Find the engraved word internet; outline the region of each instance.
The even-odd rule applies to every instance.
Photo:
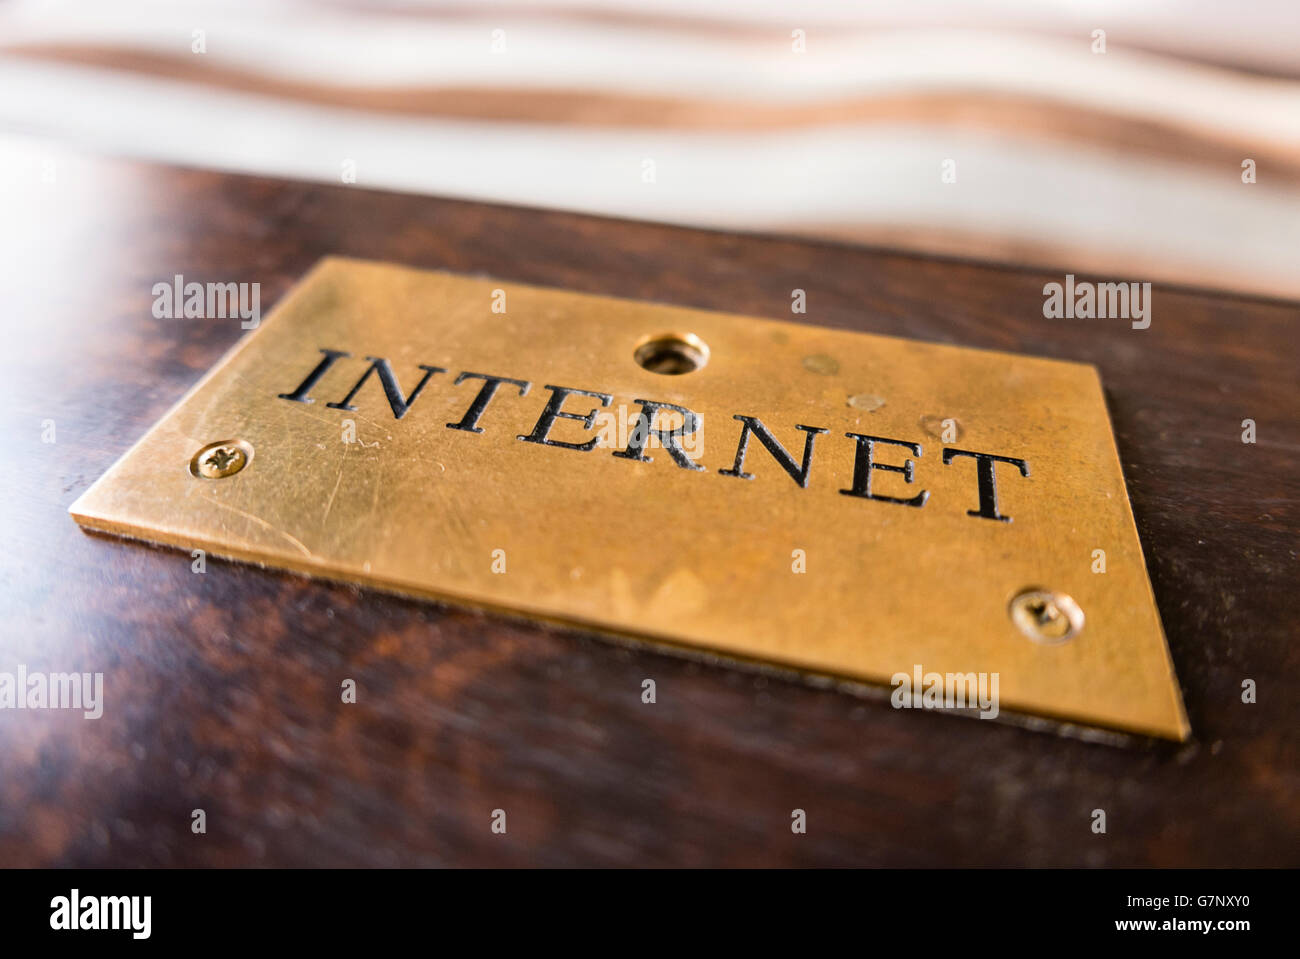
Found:
[[[915,508],[926,506],[930,491],[920,488],[912,496],[890,496],[872,491],[873,475],[881,470],[900,475],[906,485],[917,485],[915,460],[923,457],[923,445],[907,440],[846,431],[844,436],[853,441],[853,476],[850,488],[838,490],[841,495]],[[644,462],[653,460],[646,448],[662,448],[680,469],[703,472],[708,468],[690,456],[685,440],[699,429],[700,414],[683,406],[651,399],[634,399],[641,411],[622,448],[611,453],[616,458]],[[593,452],[600,440],[595,436],[581,442],[556,439],[550,434],[560,420],[579,422],[584,432],[591,432],[601,410],[610,407],[614,396],[601,391],[547,384],[543,388],[550,392],[530,433],[516,435],[517,441],[580,452]],[[754,475],[744,470],[754,438],[799,487],[808,488],[817,436],[830,432],[828,428],[794,423],[794,429],[805,433],[801,458],[792,454],[757,415],[737,413],[731,417],[740,424],[732,466],[716,469],[723,476],[753,481]],[[939,457],[943,467],[971,460],[977,508],[967,510],[967,515],[1007,523],[1013,519],[999,511],[997,483],[999,464],[1004,475],[1029,477],[1029,464],[1025,459],[945,446]],[[372,375],[377,377],[394,418],[400,420],[406,416],[434,376],[449,373],[446,369],[422,364],[417,367],[423,374],[409,394],[404,393],[387,358],[366,356],[366,365],[356,380],[334,381],[353,384],[340,399],[324,404],[331,409],[354,412],[360,408],[353,402]],[[458,421],[445,424],[449,430],[480,434],[486,430],[478,424],[503,387],[513,403],[528,395],[533,384],[526,380],[462,370],[451,382],[453,387],[468,383],[481,384]],[[278,394],[279,399],[306,404],[317,402],[312,394],[336,365],[353,357],[349,352],[322,348],[319,362],[292,391]],[[880,462],[877,457],[901,450],[911,454],[900,463]],[[681,422],[671,428],[660,426],[668,415]]]

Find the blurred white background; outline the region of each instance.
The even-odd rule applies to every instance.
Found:
[[[166,0],[0,0],[0,130],[69,142],[94,151],[327,182],[559,208],[727,229],[793,233],[1102,275],[1119,280],[1154,280],[1300,298],[1300,2],[1081,2],[1043,0],[866,2],[835,0],[579,0],[443,3],[432,0]],[[1246,160],[1253,160],[1257,183],[1242,182]]]

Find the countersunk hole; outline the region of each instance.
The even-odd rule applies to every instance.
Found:
[[[648,337],[635,348],[634,357],[637,363],[649,372],[665,375],[681,375],[701,369],[706,365],[709,355],[708,347],[700,338],[690,333],[669,333]]]

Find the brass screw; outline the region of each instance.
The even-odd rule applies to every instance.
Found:
[[[246,443],[236,440],[228,440],[209,444],[198,451],[190,461],[190,473],[196,477],[208,479],[217,479],[227,477],[239,472],[247,466],[252,457],[252,448]]]
[[[1009,609],[1011,619],[1024,635],[1037,642],[1048,644],[1062,643],[1072,638],[1082,630],[1084,623],[1084,614],[1073,598],[1066,594],[1038,588],[1031,588],[1020,593],[1012,599]]]

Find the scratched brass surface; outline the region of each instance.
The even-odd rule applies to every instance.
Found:
[[[457,600],[822,674],[888,685],[896,672],[997,673],[1000,709],[1180,739],[1189,732],[1132,518],[1098,376],[1090,366],[558,291],[351,260],[327,259],[70,509],[78,522],[93,529],[425,597]],[[681,469],[667,450],[650,445],[646,462],[610,455],[627,444],[611,421],[556,420],[549,438],[573,444],[601,437],[590,452],[526,442],[551,395],[549,384],[611,394],[610,415],[634,423],[642,398],[676,404],[700,414],[700,428],[682,444],[704,470]],[[753,436],[740,478],[718,472],[733,467],[742,426],[734,415],[757,416],[799,465],[808,433],[795,425],[818,427],[806,489]],[[913,481],[884,468],[871,471],[871,493],[900,499],[930,493],[920,508],[839,493],[854,486],[856,445],[849,432],[920,444],[921,453],[877,443],[873,461],[898,467],[913,460]],[[677,376],[644,370],[633,355],[664,334],[688,334],[708,352],[704,367]],[[1036,641],[1024,633],[1026,590],[1064,593],[1083,627],[1062,642],[1060,618]],[[968,514],[981,507],[974,458],[941,459],[945,446],[1023,459],[1029,474],[997,464],[997,509],[1010,523]],[[439,368],[399,420],[376,373],[350,399],[355,411],[335,409],[368,368],[367,357],[385,357],[407,400],[426,366]],[[504,383],[481,415],[479,433],[456,429],[483,381],[454,382],[462,370],[528,381],[528,393]],[[287,399],[322,359],[321,349],[346,351],[309,390],[311,404]],[[584,415],[600,401],[574,394],[561,408]],[[196,464],[204,446],[237,443],[203,468]],[[1096,549],[1105,551],[1105,573],[1094,572]]]

